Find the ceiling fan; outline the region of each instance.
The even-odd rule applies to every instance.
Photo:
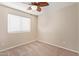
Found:
[[[31,6],[27,9],[30,10],[34,9],[38,11],[39,12],[41,12],[43,6],[44,7],[49,5],[49,3],[47,2],[32,2],[29,4],[33,6]]]

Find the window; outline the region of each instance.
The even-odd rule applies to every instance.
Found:
[[[8,15],[8,33],[11,33],[16,32],[14,33],[19,32],[30,32],[31,30],[31,19],[29,18],[24,17],[15,15],[9,14]]]

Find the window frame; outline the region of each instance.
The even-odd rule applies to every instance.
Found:
[[[8,24],[8,20],[10,19],[7,18],[7,32],[10,33],[20,33],[31,32],[32,30],[32,21],[30,17],[27,17],[19,15],[9,13],[8,15],[12,15],[21,17],[26,18],[28,18],[30,21],[30,25],[29,23],[30,29],[29,31],[25,30],[27,31],[16,31],[10,32],[8,29],[9,29],[8,26],[9,28]]]

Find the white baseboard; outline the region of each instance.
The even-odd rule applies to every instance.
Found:
[[[72,52],[77,53],[79,54],[79,51],[77,51],[67,48],[57,45],[49,43],[44,41],[39,40],[37,41],[41,42],[54,46],[67,50]]]
[[[7,51],[7,50],[15,48],[23,45],[31,43],[37,41],[37,40],[33,40],[31,41],[19,44],[15,46],[10,47],[5,49],[0,50],[0,52]],[[67,48],[57,45],[53,44],[43,41],[38,40],[40,42],[41,42],[54,46],[67,50],[72,51],[70,52],[78,53],[79,55],[79,51],[77,51]]]
[[[35,42],[37,40],[34,40],[27,42],[16,45],[11,47],[0,50],[0,52],[7,51],[7,50],[15,48],[23,45],[28,44],[32,42]]]

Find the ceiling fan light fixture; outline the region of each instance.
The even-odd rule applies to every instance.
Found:
[[[35,6],[31,6],[32,11],[33,10],[37,10],[37,6],[33,5]]]
[[[43,6],[44,7],[49,5],[49,3],[47,2],[31,2],[31,5],[28,10],[34,10],[35,12],[35,10],[39,12],[41,12]]]
[[[37,11],[41,12],[41,9],[38,5]]]

